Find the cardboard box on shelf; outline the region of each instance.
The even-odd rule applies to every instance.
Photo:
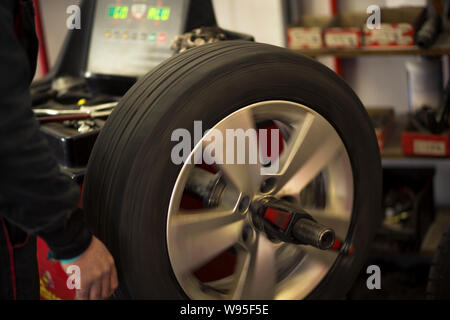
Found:
[[[381,10],[381,28],[370,30],[365,23],[363,27],[364,33],[364,47],[370,49],[376,49],[413,47],[415,45],[414,41],[415,33],[421,26],[425,18],[426,11],[424,8],[416,7],[403,7],[399,8],[385,8]]]
[[[367,15],[363,13],[355,13],[350,12],[346,13],[342,13],[333,19],[333,20],[324,32],[324,39],[326,47],[335,49],[356,48],[361,48],[363,43],[361,26],[366,22]]]
[[[299,23],[294,26],[288,28],[287,33],[288,43],[288,47],[293,50],[312,49],[320,49],[324,48],[323,38],[323,34],[325,27],[329,25],[333,18],[329,16],[303,16],[299,22]]]

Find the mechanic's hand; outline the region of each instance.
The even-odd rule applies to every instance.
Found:
[[[117,288],[118,284],[117,275],[114,260],[108,250],[100,240],[95,237],[93,237],[91,244],[81,257],[72,263],[68,264],[61,264],[65,272],[67,272],[67,268],[72,265],[78,266],[80,269],[80,275],[81,289],[76,291],[75,300],[97,300],[109,298]]]

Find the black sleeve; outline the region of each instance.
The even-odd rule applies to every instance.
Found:
[[[26,53],[16,36],[14,31],[15,21],[14,7],[17,0],[0,0],[0,215],[27,232],[33,234],[41,236],[47,243],[53,252],[56,259],[70,259],[80,254],[89,246],[92,236],[86,226],[81,212],[76,209],[80,194],[78,186],[69,179],[61,174],[57,163],[45,139],[40,133],[38,124],[31,109],[31,99],[29,91],[29,80],[32,72]]]

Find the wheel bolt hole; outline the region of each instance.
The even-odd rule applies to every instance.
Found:
[[[245,213],[248,209],[250,205],[250,198],[248,196],[244,196],[242,200],[240,201],[239,206],[239,210],[241,213]]]
[[[253,238],[254,233],[253,228],[247,225],[243,229],[241,237],[242,241],[245,244],[250,244]]]
[[[275,187],[276,183],[276,179],[274,178],[269,178],[265,180],[264,180],[262,184],[261,185],[260,189],[261,193],[270,193]]]

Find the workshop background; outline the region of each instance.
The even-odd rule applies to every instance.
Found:
[[[263,0],[213,0],[219,27],[253,35],[256,41],[284,47],[315,57],[341,75],[350,85],[373,115],[381,148],[384,173],[384,200],[385,220],[379,231],[367,265],[374,264],[379,265],[383,274],[381,290],[368,291],[365,287],[366,270],[362,270],[360,279],[349,294],[350,299],[425,299],[430,266],[442,235],[450,226],[450,166],[449,133],[444,133],[444,150],[437,152],[425,146],[420,150],[410,150],[405,146],[407,118],[417,110],[413,99],[421,99],[413,91],[425,87],[425,79],[442,78],[439,94],[444,95],[444,85],[448,82],[449,71],[450,42],[438,38],[441,48],[423,49],[415,47],[398,49],[394,47],[374,53],[364,48],[345,48],[342,54],[336,49],[312,49],[305,45],[300,49],[288,35],[292,32],[300,32],[306,16],[314,22],[314,17],[329,18],[350,13],[359,13],[367,17],[366,9],[371,5],[379,5],[383,10],[409,6],[423,8],[427,6],[427,0]],[[41,0],[40,5],[49,63],[54,64],[66,35],[66,7],[79,2],[72,0]],[[43,70],[39,68],[36,78],[41,76]],[[253,14],[256,6],[259,14]],[[446,33],[439,37],[447,37]]]

